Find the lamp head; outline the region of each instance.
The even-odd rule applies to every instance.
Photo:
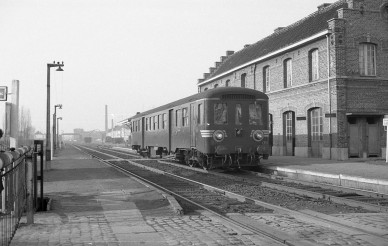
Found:
[[[55,70],[58,71],[64,71],[62,68],[62,66],[60,66]]]

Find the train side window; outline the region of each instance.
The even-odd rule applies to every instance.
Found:
[[[188,108],[183,108],[182,111],[182,126],[188,126]]]
[[[214,123],[218,125],[224,125],[228,123],[228,115],[227,104],[225,103],[215,103],[214,106]]]
[[[203,124],[203,117],[204,119],[203,115],[204,111],[203,110],[203,104],[198,104],[198,112],[197,117],[198,115],[197,119],[197,123],[200,124],[198,125]]]
[[[261,125],[263,124],[262,119],[262,109],[261,104],[254,103],[249,105],[249,124],[252,125]]]
[[[176,116],[175,114],[176,118],[175,116],[176,123],[176,127],[180,126],[179,125],[179,120],[180,116],[179,118],[180,114],[180,110],[176,110]]]
[[[146,118],[146,131],[148,131],[149,127],[149,118]]]
[[[241,104],[236,104],[235,113],[235,124],[238,125],[242,125],[242,111]]]

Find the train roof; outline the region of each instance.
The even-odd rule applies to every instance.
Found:
[[[268,96],[264,93],[259,91],[247,88],[235,87],[217,87],[219,88],[210,89],[203,92],[192,95],[164,105],[156,108],[145,111],[128,118],[128,122],[132,119],[141,117],[145,115],[151,114],[155,112],[162,111],[168,109],[190,102],[200,100],[200,99],[221,97],[222,95],[233,94],[241,94],[254,96],[257,99],[264,99],[268,100]]]

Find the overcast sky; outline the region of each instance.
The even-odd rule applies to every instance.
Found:
[[[33,126],[39,131],[46,132],[46,114],[47,64],[56,61],[64,62],[64,72],[56,72],[55,68],[51,68],[51,115],[55,104],[62,104],[64,108],[56,113],[64,119],[60,123],[60,131],[73,132],[73,128],[83,128],[84,130],[105,129],[105,105],[108,105],[109,127],[112,119],[116,122],[137,112],[147,110],[193,94],[197,92],[197,81],[229,50],[238,51],[246,44],[254,43],[271,34],[276,27],[287,26],[316,11],[318,6],[326,2],[333,4],[334,0],[278,0],[274,1],[254,0],[23,0],[0,0],[0,86],[8,86],[11,90],[12,80],[20,80],[20,104],[31,112]],[[3,124],[5,102],[0,102],[1,124]]]

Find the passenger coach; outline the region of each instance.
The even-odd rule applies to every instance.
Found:
[[[269,132],[268,111],[268,97],[263,93],[252,89],[232,87],[223,87],[205,91],[136,115],[128,119],[132,133],[131,142],[131,147],[145,156],[161,156],[173,154],[176,159],[191,166],[198,165],[204,168],[209,168],[219,166],[257,166],[261,158],[268,158],[270,151],[268,137]]]

